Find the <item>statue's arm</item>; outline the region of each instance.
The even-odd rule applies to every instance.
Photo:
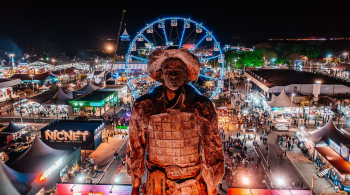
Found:
[[[146,144],[145,137],[145,126],[144,122],[146,119],[145,110],[147,106],[145,106],[145,102],[135,103],[135,104],[131,113],[131,116],[129,124],[129,140],[127,146],[127,170],[128,174],[132,177],[132,184],[134,189],[138,189],[141,184],[141,179],[145,169],[145,148]]]
[[[202,146],[201,153],[202,160],[201,171],[202,176],[204,180],[207,185],[208,190],[208,194],[217,194],[217,186],[222,179],[224,175],[225,167],[223,150],[218,130],[218,122],[216,112],[214,106],[209,102],[201,104],[202,115],[204,119],[200,122],[200,126],[201,146]]]

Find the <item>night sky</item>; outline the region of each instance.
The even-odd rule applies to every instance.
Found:
[[[252,1],[212,1],[208,3],[187,3],[191,1],[165,1],[157,3],[153,1],[132,1],[128,0],[120,1],[94,1],[90,3],[86,1],[47,1],[43,2],[37,1],[18,1],[14,0],[8,1],[2,0],[0,10],[0,47],[1,51],[13,50],[17,48],[23,52],[32,52],[33,47],[36,53],[45,52],[51,52],[55,53],[64,51],[69,54],[74,55],[80,51],[101,51],[101,37],[116,37],[123,9],[127,10],[124,21],[127,25],[127,30],[131,37],[135,36],[136,32],[150,22],[162,17],[172,16],[189,17],[194,20],[200,22],[209,29],[211,29],[222,44],[233,44],[242,43],[254,44],[272,38],[336,37],[350,37],[349,13],[350,1],[346,0],[328,1],[307,0],[301,1],[297,0],[263,1],[259,3]]]

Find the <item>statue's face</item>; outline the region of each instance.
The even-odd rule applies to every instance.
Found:
[[[186,66],[181,60],[177,59],[170,59],[172,60],[167,60],[165,65],[163,67],[162,72],[165,86],[170,89],[170,90],[175,91],[178,89],[184,84],[186,76]]]

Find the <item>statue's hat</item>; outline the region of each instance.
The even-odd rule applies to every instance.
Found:
[[[187,67],[187,71],[186,75],[187,77],[187,81],[196,81],[198,78],[200,70],[200,64],[197,57],[193,54],[187,49],[186,48],[183,48],[179,49],[159,49],[152,53],[148,62],[148,66],[147,69],[150,77],[156,81],[160,81],[162,73],[161,74],[162,65],[165,60],[169,58],[177,58],[181,60],[185,63]]]

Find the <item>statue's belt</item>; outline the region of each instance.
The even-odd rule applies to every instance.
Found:
[[[201,165],[199,164],[193,166],[187,167],[180,167],[175,165],[171,165],[166,167],[160,167],[148,161],[147,160],[146,165],[148,169],[151,173],[156,170],[160,170],[160,171],[165,173],[166,174],[166,178],[171,180],[186,179],[193,178],[197,176],[200,171]]]

